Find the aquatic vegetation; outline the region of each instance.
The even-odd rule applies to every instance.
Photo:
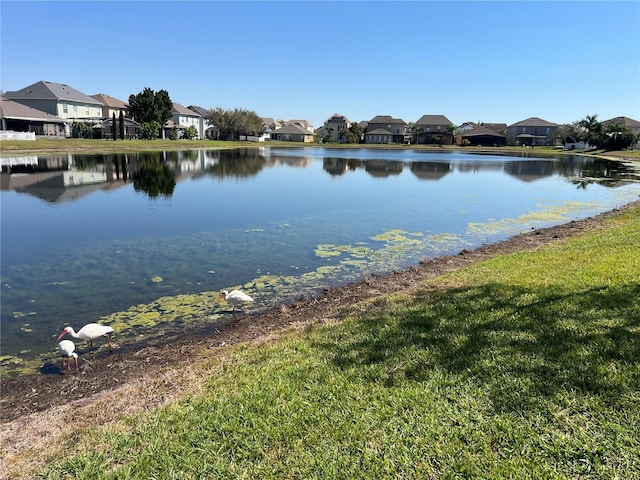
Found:
[[[154,276],[156,277],[152,277],[151,281],[155,283],[160,283],[164,281],[162,277],[158,276]]]

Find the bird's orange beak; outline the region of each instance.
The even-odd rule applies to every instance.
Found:
[[[57,341],[58,341],[67,334],[66,333],[64,330],[59,336],[57,339]]]

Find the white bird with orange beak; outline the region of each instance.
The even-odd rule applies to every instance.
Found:
[[[75,359],[76,371],[78,370],[78,355],[75,351],[75,345],[73,341],[69,340],[63,340],[58,343],[58,349],[63,358],[62,365],[63,370],[71,370],[70,361],[71,358]]]
[[[75,338],[89,341],[90,349],[93,349],[93,340],[100,338],[102,336],[106,338],[111,352],[113,350],[113,346],[108,335],[114,331],[112,327],[101,325],[97,323],[90,323],[82,327],[77,333],[71,326],[65,327],[58,337],[59,340],[68,334]]]
[[[248,304],[254,301],[252,297],[240,290],[233,290],[230,292],[227,290],[222,290],[219,295],[219,298],[223,298],[233,306],[232,312],[235,312],[236,306],[242,306],[245,313],[247,313],[248,309]]]

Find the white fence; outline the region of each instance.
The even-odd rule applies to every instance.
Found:
[[[0,130],[0,140],[30,140],[35,141],[36,137],[35,132],[17,132],[4,130]]]

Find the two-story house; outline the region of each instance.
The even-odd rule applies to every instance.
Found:
[[[169,138],[175,133],[180,138],[186,129],[190,127],[195,127],[197,134],[196,138],[202,138],[202,123],[201,125],[202,116],[195,111],[173,101],[172,110],[172,117],[164,124],[164,132],[165,138]]]
[[[334,143],[344,141],[341,132],[348,130],[351,126],[351,122],[346,116],[336,113],[323,122],[323,125],[320,130],[320,139],[324,142],[329,142]]]
[[[413,125],[412,132],[413,142],[419,144],[428,144],[449,145],[453,144],[454,134],[454,127],[451,121],[445,115],[424,115]]]
[[[407,133],[407,125],[405,121],[401,119],[396,119],[387,115],[378,115],[367,122],[367,130],[365,134],[365,143],[370,144],[385,144],[394,143],[401,144],[408,143],[409,139]]]
[[[465,122],[456,129],[456,143],[461,145],[478,146],[505,146],[507,141],[506,136],[492,129],[488,128],[483,124],[479,124],[472,122]]]
[[[509,145],[538,146],[554,146],[556,139],[559,125],[542,119],[537,117],[532,117],[513,124],[507,127],[507,141]]]
[[[87,123],[92,125],[99,124],[102,117],[102,103],[94,98],[83,93],[65,84],[43,81],[39,81],[20,90],[5,92],[5,98],[47,113],[65,120],[65,136],[71,136],[71,127],[74,121]]]

